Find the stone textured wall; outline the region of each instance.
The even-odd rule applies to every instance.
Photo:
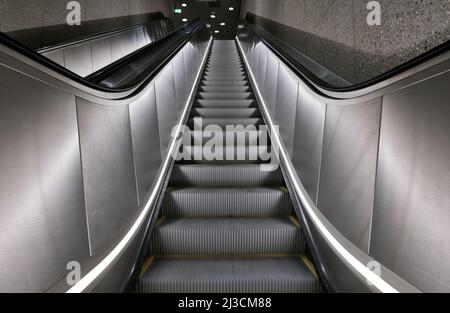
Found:
[[[248,11],[262,17],[257,23],[317,61],[337,74],[353,83],[364,81],[397,66],[450,39],[450,0],[380,0],[382,17],[382,26],[369,26],[366,21],[369,11],[365,8],[370,0],[243,0],[241,11],[243,18]],[[289,26],[280,32],[283,25]]]
[[[66,7],[69,0],[0,0],[0,31],[7,32],[32,28],[62,24],[66,23],[67,12]],[[171,17],[173,2],[172,0],[77,0],[81,5],[82,21],[87,21],[115,17],[140,14],[151,12],[161,11],[166,16]]]

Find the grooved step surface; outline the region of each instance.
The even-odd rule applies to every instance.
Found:
[[[300,228],[293,223],[289,217],[283,218],[195,218],[171,219],[167,218],[158,226],[152,239],[150,250],[152,254],[159,256],[163,255],[170,256],[196,256],[200,255],[209,256],[226,256],[273,255],[300,254],[304,253],[305,245]]]
[[[192,114],[192,115],[196,116],[200,116],[204,118],[257,118],[259,114],[259,110],[256,108],[194,108]]]
[[[317,280],[300,258],[262,258],[252,259],[158,259],[151,265],[151,270],[147,272],[139,282],[138,291],[143,292],[188,293],[305,293],[320,292],[320,287]]]
[[[226,108],[230,108],[249,107],[254,106],[256,105],[255,100],[251,99],[245,100],[204,100],[198,99],[197,101],[196,99],[196,103],[199,107],[208,108],[215,107]]]
[[[280,170],[274,171],[262,171],[260,165],[223,165],[219,166],[199,165],[176,165],[173,170],[170,185],[175,186],[215,187],[246,187],[269,186],[280,186],[284,184],[283,177]]]
[[[181,188],[168,191],[163,204],[163,215],[170,217],[224,217],[228,216],[245,217],[259,217],[286,216],[292,212],[292,206],[288,191],[279,187],[265,188],[261,187],[257,188],[223,188]]]

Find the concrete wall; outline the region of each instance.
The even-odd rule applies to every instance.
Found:
[[[65,7],[70,0],[0,0],[0,31],[4,32],[8,32],[25,29],[63,24],[66,23],[66,19],[68,12]],[[173,1],[169,0],[78,0],[81,5],[82,21],[88,21],[107,18],[139,14],[160,11],[171,18]]]
[[[242,0],[241,16],[245,16],[248,11],[261,17],[259,24],[296,48],[314,59],[337,74],[353,83],[364,81],[397,66],[450,39],[450,2],[446,0],[380,0],[382,17],[382,26],[369,26],[366,21],[369,12],[366,8],[368,0]],[[284,25],[290,26],[281,30]]]

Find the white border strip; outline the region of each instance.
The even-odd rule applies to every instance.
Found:
[[[156,184],[144,208],[136,221],[128,232],[114,249],[88,273],[76,284],[67,291],[67,293],[80,293],[86,291],[97,278],[101,277],[104,273],[125,251],[140,229],[147,217],[156,199],[160,189],[164,181],[165,175],[171,162],[172,156],[177,146],[177,139],[176,137],[172,139],[169,150]],[[201,64],[182,115],[178,125],[175,134],[179,134],[184,121],[189,113],[190,103],[192,102],[196,92],[198,83],[212,43],[212,38],[211,36]]]
[[[267,118],[267,122],[271,131],[271,139],[274,140],[279,148],[280,153],[290,177],[293,177],[293,186],[296,192],[300,197],[303,206],[316,227],[329,246],[335,251],[338,256],[348,264],[358,273],[378,290],[384,293],[399,293],[399,291],[373,272],[353,255],[338,241],[324,224],[316,213],[317,207],[313,207],[310,201],[308,201],[309,198],[300,182],[296,173],[292,166],[284,148],[278,133],[275,129],[274,124],[260,91],[246,56],[239,40],[236,36],[236,41],[238,44],[249,74],[254,84],[254,88],[257,93],[263,110]]]

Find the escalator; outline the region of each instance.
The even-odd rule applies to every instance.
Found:
[[[448,180],[436,178],[438,173],[448,173],[449,75],[450,53],[447,46],[438,48],[427,56],[363,86],[333,89],[318,83],[318,77],[331,77],[321,69],[317,78],[300,63],[301,57],[248,23],[241,24],[235,40],[215,40],[205,21],[195,20],[185,26],[135,50],[85,78],[74,74],[75,70],[43,57],[0,34],[0,139],[2,143],[0,191],[2,230],[0,244],[0,291],[45,292],[242,293],[399,292],[448,291],[449,268],[442,266],[450,255],[441,256],[440,242],[447,242],[448,199],[442,196],[448,189]],[[136,35],[125,31],[120,37],[114,32],[102,35],[105,45],[97,45],[98,37],[85,42],[87,54],[76,54],[80,41],[64,47],[63,58],[81,69],[114,46],[121,51]],[[83,269],[75,281],[68,280],[77,267]],[[407,185],[426,192],[411,192]],[[429,259],[422,263],[424,252]]]
[[[280,170],[264,172],[261,168],[263,160],[251,158],[251,153],[263,145],[260,130],[255,137],[247,134],[244,147],[237,147],[239,140],[234,140],[235,146],[223,148],[224,157],[211,161],[201,160],[191,161],[181,160],[175,164],[156,227],[148,248],[149,258],[144,265],[137,287],[138,292],[157,293],[176,292],[180,293],[209,292],[320,292],[320,287],[314,268],[306,255],[306,246],[300,225],[293,212],[293,207]],[[263,120],[235,42],[214,40],[188,123],[191,130],[200,122],[203,129],[214,124],[226,132],[224,138],[234,137],[225,125],[256,126],[252,129],[260,129]],[[201,132],[196,130],[191,133],[195,144],[205,143]],[[235,153],[242,151],[242,157],[224,160],[231,147]],[[193,153],[194,147],[182,147]]]

